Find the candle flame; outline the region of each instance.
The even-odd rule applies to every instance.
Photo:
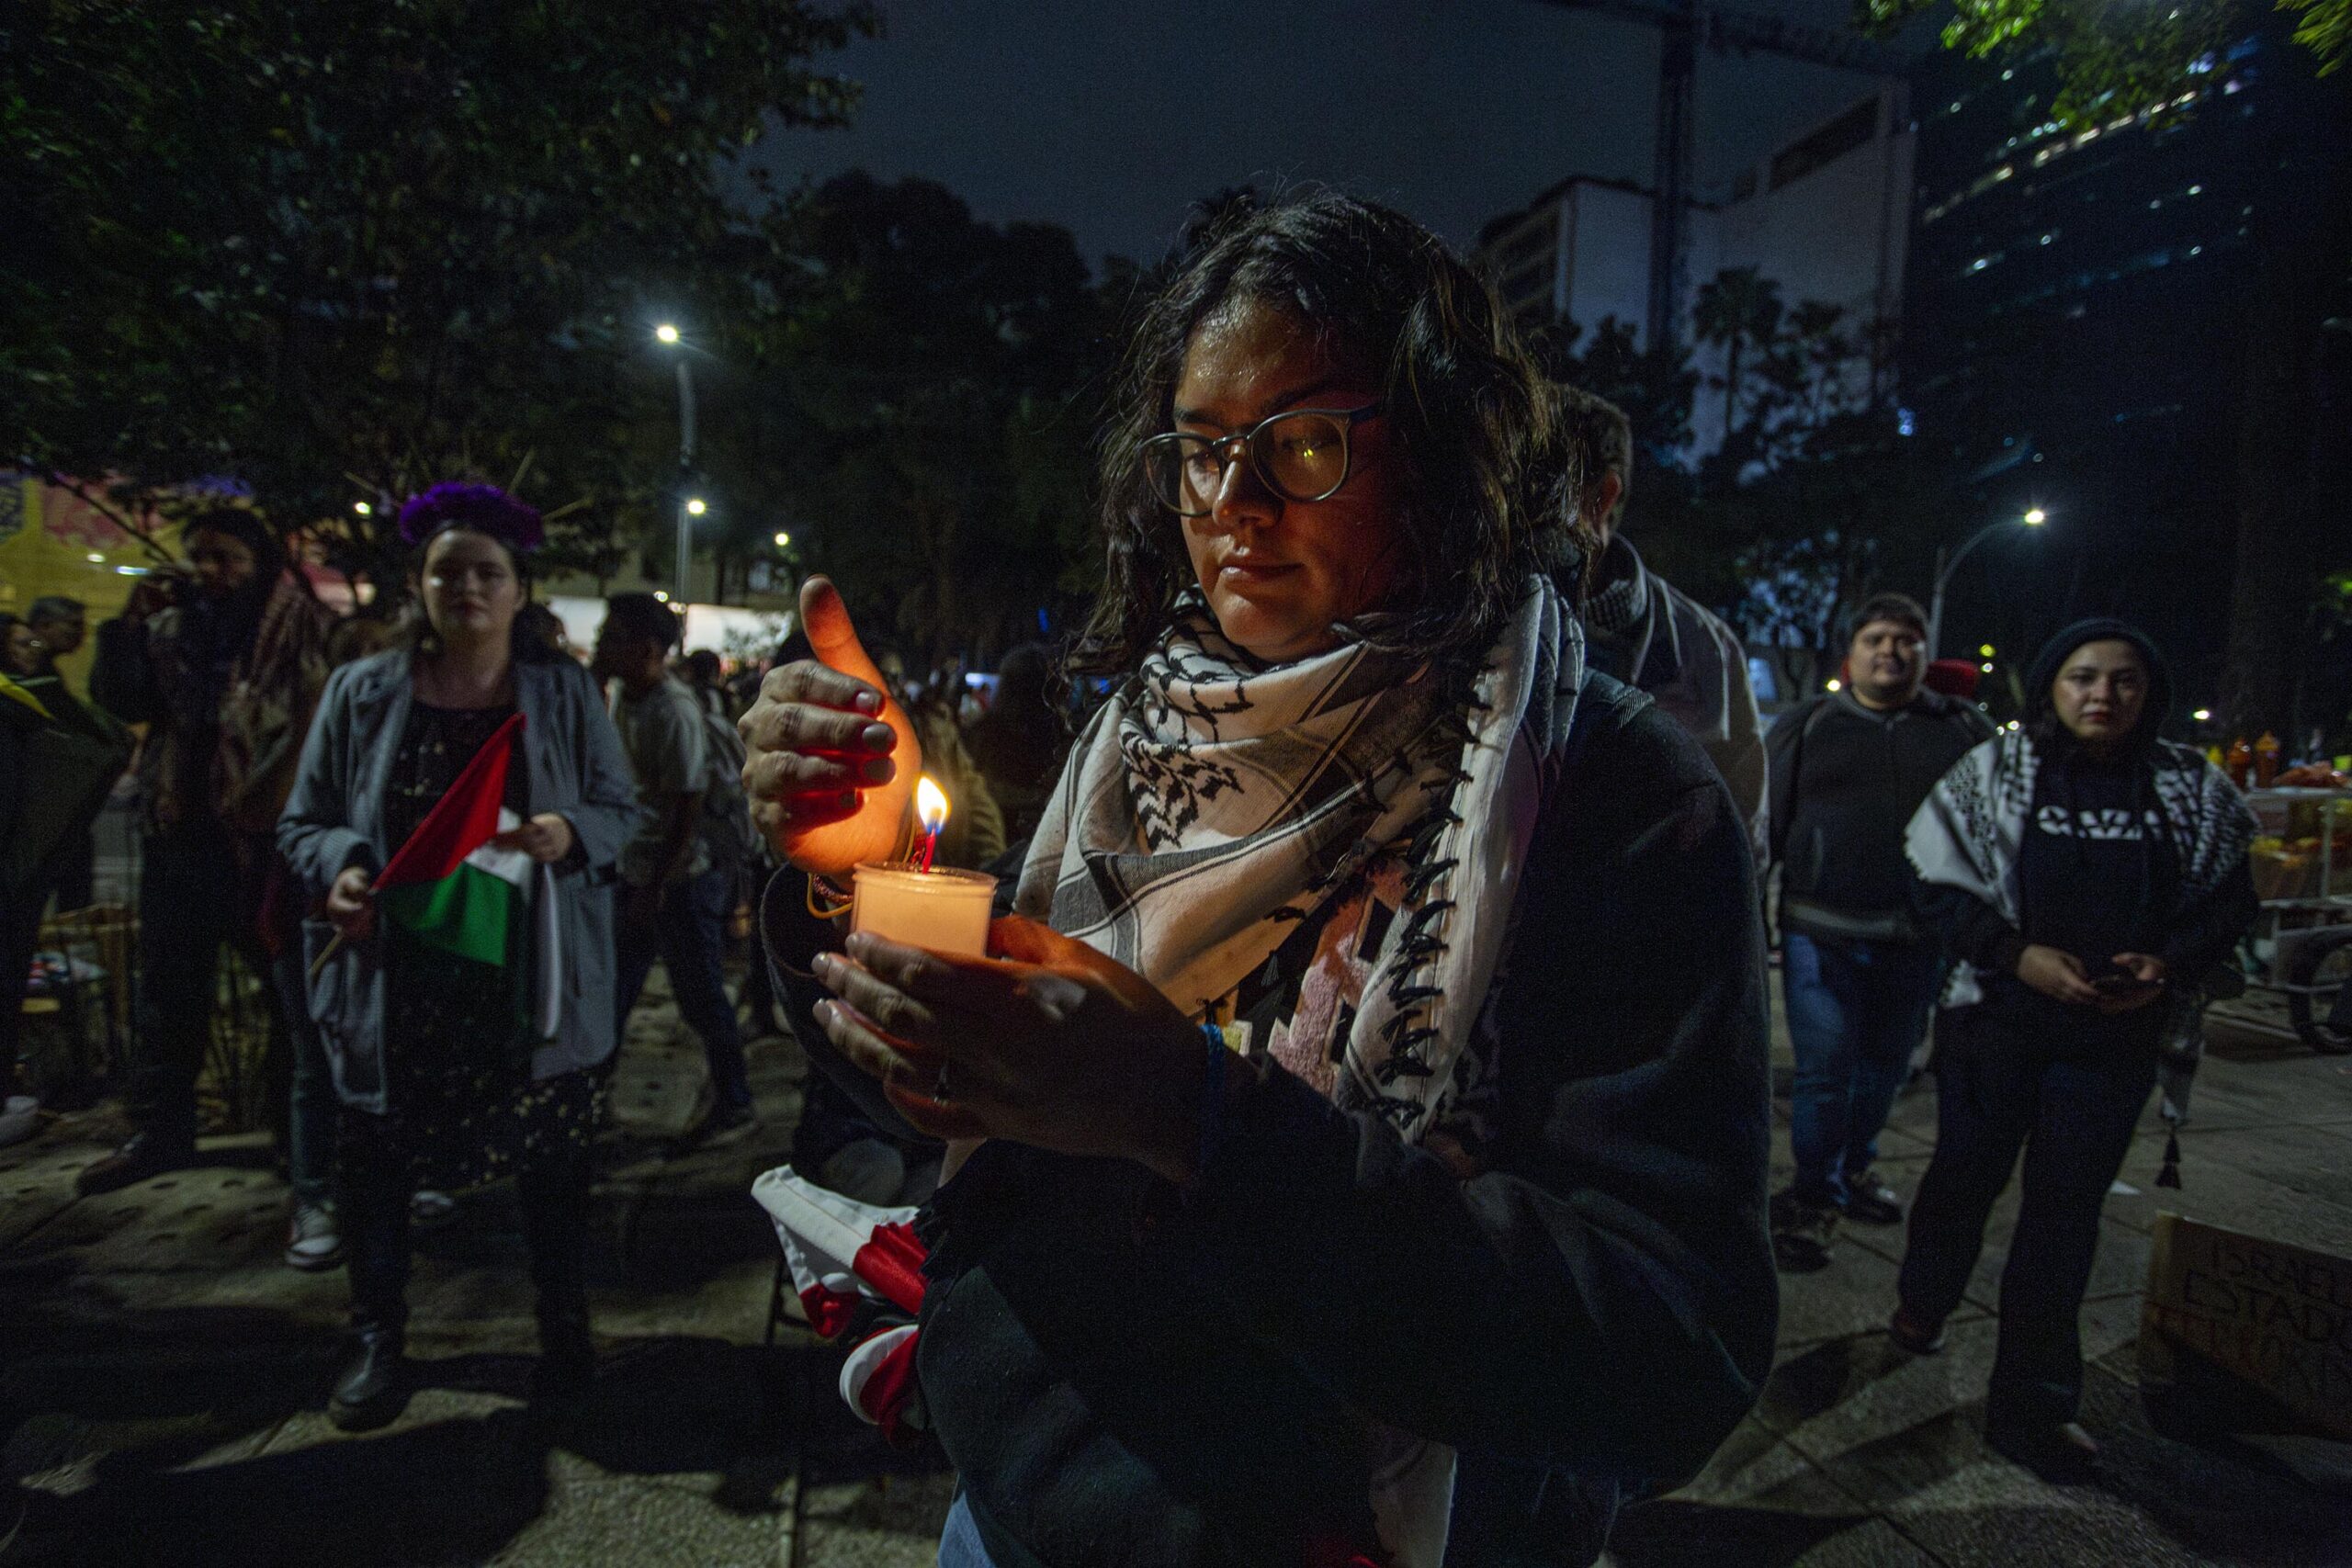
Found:
[[[916,794],[918,818],[926,834],[935,834],[941,830],[949,813],[949,803],[945,795],[930,777],[924,776],[919,780]]]

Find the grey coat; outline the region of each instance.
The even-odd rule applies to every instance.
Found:
[[[616,1048],[613,893],[620,848],[635,831],[639,812],[628,763],[598,684],[578,664],[517,661],[513,674],[522,727],[529,816],[554,811],[571,824],[576,846],[562,862],[539,868],[532,896],[555,899],[563,973],[560,1022],[532,1055],[536,1079],[598,1065]],[[340,668],[329,680],[302,751],[297,780],[277,827],[277,844],[311,901],[322,898],[337,875],[353,865],[380,869],[396,847],[387,841],[383,807],[390,770],[413,702],[412,653],[396,649]],[[380,1113],[385,1108],[385,980],[377,942],[345,944],[309,982],[307,999],[325,1042],[338,1094],[350,1107]],[[305,970],[333,941],[333,928],[322,919],[304,920]]]

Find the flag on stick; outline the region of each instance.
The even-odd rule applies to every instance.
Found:
[[[503,805],[513,749],[524,719],[519,712],[506,720],[482,746],[370,885],[381,914],[424,945],[481,963],[503,965],[509,951],[508,937],[530,873],[532,862],[523,852],[495,848],[488,840],[521,820]]]

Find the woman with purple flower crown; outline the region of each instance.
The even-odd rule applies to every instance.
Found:
[[[638,815],[628,763],[595,682],[515,623],[528,598],[528,556],[543,537],[538,513],[487,485],[443,484],[410,500],[400,513],[401,535],[417,552],[412,587],[424,610],[410,645],[346,665],[329,680],[278,829],[278,845],[323,917],[304,922],[310,1008],[324,1039],[344,1111],[341,1146],[356,1354],[337,1380],[327,1414],[347,1431],[385,1425],[405,1405],[409,1200],[419,1182],[460,1187],[510,1172],[518,1179],[543,1348],[534,1397],[574,1392],[594,1374],[583,1262],[598,1066],[615,1049],[612,888],[616,857]],[[495,813],[498,830],[484,842],[440,831],[453,818],[444,799]],[[419,845],[436,845],[451,862],[413,881],[393,868],[420,863]]]

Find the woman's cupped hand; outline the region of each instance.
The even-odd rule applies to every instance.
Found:
[[[992,923],[989,959],[948,954],[854,933],[844,954],[820,954],[814,973],[836,998],[819,1004],[816,1015],[833,1044],[860,1068],[882,1081],[888,1098],[916,1129],[950,1141],[999,1137],[1072,1155],[1131,1157],[1174,1181],[1188,1179],[1196,1153],[1205,1058],[1200,1031],[1142,976],[1091,949],[1030,919],[1012,916]]]
[[[910,802],[922,756],[911,724],[862,645],[837,589],[821,575],[806,581],[800,592],[800,617],[817,658],[778,667],[765,675],[758,700],[738,723],[747,751],[742,780],[755,822],[779,856],[805,872],[833,878],[843,878],[861,862],[885,862],[902,852]]]

